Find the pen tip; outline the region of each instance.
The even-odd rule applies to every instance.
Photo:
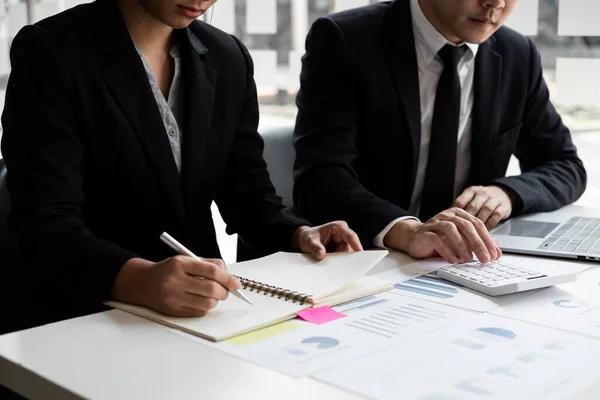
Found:
[[[246,302],[251,305],[253,305],[252,301],[246,296],[245,295],[241,290],[238,290],[236,291],[239,297]]]

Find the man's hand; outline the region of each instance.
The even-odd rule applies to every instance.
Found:
[[[355,232],[350,229],[346,222],[338,221],[315,227],[304,226],[297,229],[293,237],[293,247],[303,252],[312,254],[319,260],[324,259],[327,252],[344,252],[359,251],[363,250],[359,239]]]
[[[511,215],[514,201],[513,194],[503,188],[496,186],[474,186],[466,189],[453,203],[453,207],[457,207],[465,210],[482,221],[489,230],[496,226],[499,222],[507,218]]]
[[[176,256],[157,263],[141,259],[132,259],[124,264],[116,278],[113,286],[112,297],[116,300],[145,306],[167,315],[178,317],[200,317],[206,315],[208,311],[214,308],[220,300],[225,300],[228,296],[228,289],[236,290],[242,287],[239,280],[227,272],[224,262],[218,259],[203,259],[199,261],[189,257]]]
[[[495,240],[490,235],[482,221],[461,209],[452,208],[437,215],[424,223],[414,220],[404,220],[397,223],[384,238],[384,246],[407,252],[413,258],[428,258],[440,255],[449,263],[454,264],[460,261],[469,261],[473,259],[473,252],[477,256],[478,260],[484,263],[500,258],[502,254]]]

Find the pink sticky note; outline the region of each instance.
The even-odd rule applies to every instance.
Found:
[[[323,307],[312,308],[298,312],[297,315],[300,318],[308,322],[316,324],[321,324],[342,318],[344,318],[346,315],[340,313],[334,310],[328,306],[321,306]]]

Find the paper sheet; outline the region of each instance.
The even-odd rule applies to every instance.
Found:
[[[493,297],[462,287],[454,283],[443,280],[437,277],[437,273],[431,273],[399,283],[394,284],[394,288],[390,293],[399,295],[403,295],[415,298],[453,306],[479,312],[488,312],[502,305],[511,303],[531,295],[535,292],[526,292]]]
[[[578,281],[550,288],[539,292],[524,300],[515,302],[497,309],[492,312],[499,315],[582,334],[591,335],[600,339],[600,269],[596,269],[581,274]]]
[[[420,270],[435,271],[448,263],[437,260],[426,260],[378,273],[375,276],[395,282],[393,293],[454,306],[480,312],[489,312],[499,307],[533,295],[537,291],[530,291],[494,297],[486,295],[439,278],[435,272],[418,276],[414,274]],[[526,256],[504,255],[500,260],[505,264],[525,268],[550,274],[562,271],[572,273],[579,273],[589,268],[592,264],[558,260],[547,258]]]
[[[499,260],[503,263],[507,265],[528,269],[547,274],[566,273],[579,274],[593,267],[595,264],[583,262],[549,258],[550,257],[521,256],[515,255],[505,255]]]
[[[399,283],[424,274],[435,271],[440,268],[448,264],[442,258],[423,260],[415,260],[403,253],[391,251],[388,255],[375,266],[368,274],[395,283]]]
[[[566,398],[586,388],[598,379],[597,369],[589,366],[595,364],[600,356],[600,343],[595,339],[490,315],[482,315],[437,331],[414,340],[389,347],[367,356],[334,366],[323,372],[311,375],[317,379],[375,399],[419,399],[423,400],[474,399],[538,399],[549,400]]]
[[[454,308],[384,293],[350,302],[334,308],[336,311],[344,313],[347,317],[321,325],[315,325],[296,320],[281,324],[273,330],[268,328],[257,331],[251,340],[242,340],[246,343],[240,347],[237,337],[217,344],[174,330],[173,333],[191,340],[220,350],[246,360],[295,377],[305,376],[336,364],[344,362],[396,343],[414,338],[448,325],[473,317],[474,313]]]

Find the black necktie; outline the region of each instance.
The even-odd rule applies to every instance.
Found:
[[[465,45],[458,47],[446,44],[438,53],[444,64],[444,68],[438,84],[435,101],[429,148],[429,155],[419,217],[424,222],[444,210],[450,207],[454,199],[454,191],[457,143],[459,125],[461,94],[461,85],[457,69],[457,65],[467,49]]]

